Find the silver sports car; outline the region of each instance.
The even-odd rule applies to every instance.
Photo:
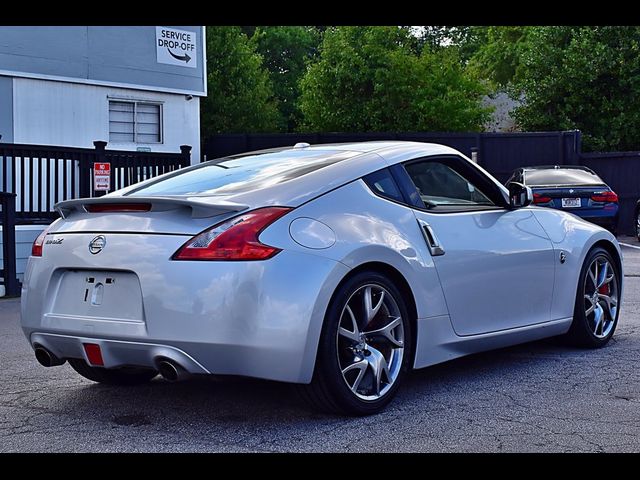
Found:
[[[302,395],[318,408],[346,414],[372,414],[390,402],[408,371],[476,352],[559,335],[582,347],[601,347],[609,341],[616,327],[622,292],[622,265],[619,245],[610,232],[563,211],[531,206],[531,189],[513,182],[508,189],[458,151],[441,145],[409,142],[368,142],[311,146],[304,144],[223,158],[166,174],[99,198],[64,201],[55,206],[61,217],[36,239],[22,286],[22,326],[39,362],[46,367],[68,363],[82,376],[97,382],[126,385],[149,381],[158,374],[173,381],[191,374],[243,375],[300,384]]]

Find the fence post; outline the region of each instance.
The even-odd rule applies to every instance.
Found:
[[[563,130],[562,132],[558,132],[559,148],[559,156],[557,164],[560,165],[564,165],[566,164],[565,159],[565,148],[564,141],[565,133]]]
[[[3,233],[3,263],[5,295],[9,297],[20,296],[19,287],[16,272],[16,254],[15,231],[15,208],[16,194],[12,193],[2,193],[4,198],[2,215]]]
[[[107,143],[106,141],[93,141],[96,156],[95,161],[97,163],[101,163],[105,162],[105,150]],[[94,190],[94,196],[98,197],[106,194],[107,192],[102,191],[96,192]],[[111,170],[111,176],[112,174],[111,183],[113,187],[114,178],[113,177],[114,172],[115,171]],[[92,175],[89,175],[89,183],[93,181]],[[93,165],[90,165],[91,171],[93,171]]]
[[[475,163],[477,164],[478,162],[478,147],[471,147],[471,160]]]
[[[186,167],[190,165],[191,163],[191,154],[192,146],[188,145],[181,145],[180,148],[181,152],[180,165],[182,167]]]
[[[573,131],[566,132],[565,141],[564,143],[566,163],[572,165],[577,165],[581,164],[581,132],[578,130],[571,130]],[[566,157],[568,152],[568,158]],[[567,143],[567,139],[569,140]]]

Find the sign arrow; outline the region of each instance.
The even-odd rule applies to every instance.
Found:
[[[188,63],[191,59],[191,58],[186,52],[185,55],[181,56],[174,54],[168,47],[167,49],[168,51],[171,56],[178,60],[183,61],[186,63]]]

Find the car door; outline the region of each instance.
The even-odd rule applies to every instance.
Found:
[[[554,281],[554,253],[552,243],[529,208],[509,209],[506,198],[496,183],[467,160],[455,155],[425,158],[405,163],[400,171],[401,181],[414,203],[417,226],[424,234],[426,255],[432,255],[442,286],[453,326],[458,335],[476,335],[549,321]]]

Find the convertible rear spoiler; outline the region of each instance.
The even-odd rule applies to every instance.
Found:
[[[68,200],[56,203],[54,208],[62,218],[67,218],[75,213],[94,213],[90,210],[105,212],[136,212],[147,211],[156,212],[172,210],[179,208],[190,208],[192,218],[204,218],[216,216],[225,213],[246,210],[249,206],[223,201],[218,201],[211,203],[192,197],[163,197],[159,196],[139,197],[114,197],[85,198]]]

